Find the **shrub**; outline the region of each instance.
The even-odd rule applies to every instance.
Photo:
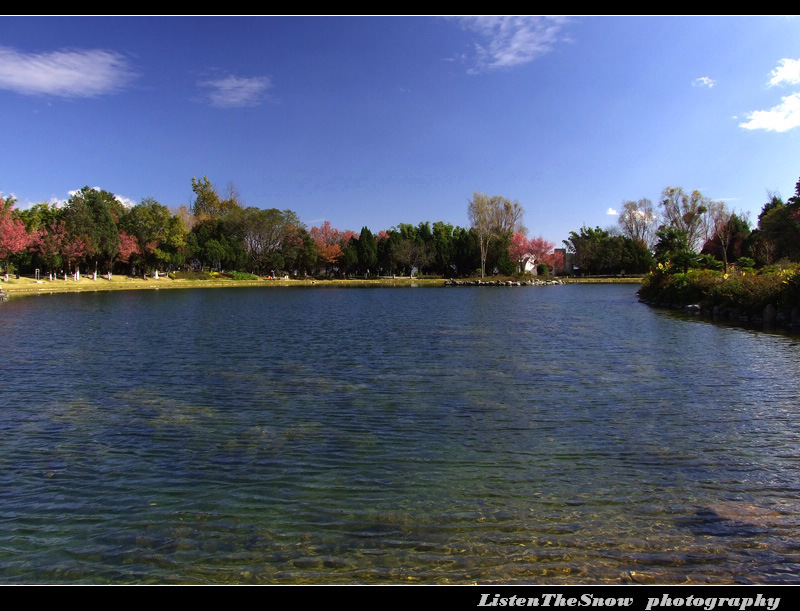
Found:
[[[800,268],[796,268],[782,273],[783,278],[782,282],[783,286],[780,298],[777,305],[780,310],[789,311],[796,307],[800,307]]]
[[[210,274],[208,272],[186,271],[177,271],[169,273],[169,277],[173,279],[196,280],[207,280],[211,278]]]
[[[757,275],[745,273],[741,276],[730,277],[723,282],[711,288],[704,303],[713,306],[740,308],[749,314],[761,314],[767,305],[779,303],[784,286],[783,282],[784,278],[782,274],[767,274]]]
[[[713,256],[709,254],[704,254],[699,257],[699,266],[706,269],[717,270],[721,270],[724,266],[723,262],[719,261]]]
[[[641,298],[658,303],[678,305],[701,303],[705,309],[717,306],[725,308],[737,308],[748,314],[761,315],[768,304],[772,304],[782,311],[789,311],[796,307],[800,307],[800,266],[795,265],[788,269],[764,269],[756,274],[746,269],[741,273],[724,274],[710,270],[690,270],[686,273],[671,273],[675,269],[669,266],[661,265],[644,278],[639,294]]]
[[[548,276],[550,272],[548,265],[543,263],[541,263],[537,265],[537,271],[538,275],[544,276]]]
[[[247,272],[240,272],[236,271],[231,273],[231,278],[234,280],[258,280],[259,278],[258,276]]]
[[[699,303],[706,296],[710,289],[721,281],[722,273],[711,270],[690,270],[686,273],[669,273],[673,269],[660,265],[658,269],[645,276],[639,295],[644,299],[677,305],[685,305]]]

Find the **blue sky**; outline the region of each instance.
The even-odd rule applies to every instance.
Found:
[[[771,190],[789,198],[800,175],[800,17],[574,17],[530,17],[0,17],[0,193],[17,197],[19,207],[64,200],[84,185],[105,189],[134,204],[149,196],[170,207],[191,203],[191,178],[206,176],[221,189],[234,183],[246,205],[294,210],[309,228],[327,220],[340,229],[379,231],[403,223],[440,220],[467,227],[467,202],[474,191],[507,197],[523,205],[528,232],[559,243],[583,225],[614,226],[622,201],[647,197],[655,202],[666,185],[695,189],[749,215],[753,223]]]

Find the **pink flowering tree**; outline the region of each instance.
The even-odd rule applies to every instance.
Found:
[[[510,260],[517,264],[518,272],[521,273],[524,271],[525,261],[529,254],[528,241],[525,235],[520,232],[515,232],[512,237],[508,248]]]
[[[17,216],[14,212],[14,204],[16,200],[12,195],[4,198],[0,198],[0,260],[3,260],[5,273],[10,273],[9,260],[11,256],[25,251],[28,247],[31,241],[31,237],[24,224]]]
[[[123,230],[119,232],[120,243],[116,259],[122,263],[129,264],[135,255],[141,254],[141,250],[138,242],[136,238],[126,231]]]
[[[44,264],[45,269],[51,272],[57,271],[62,262],[62,246],[67,240],[66,233],[63,223],[55,221],[50,224],[42,226],[35,230],[33,236],[30,246],[30,251],[39,253]]]
[[[546,263],[550,269],[554,269],[563,265],[563,258],[560,253],[556,253],[553,251],[555,244],[541,237],[537,237],[529,239],[521,232],[516,232],[512,237],[509,247],[509,255],[512,261],[516,262],[520,273],[524,271],[527,262],[534,266],[540,263]],[[561,263],[558,262],[560,257]]]

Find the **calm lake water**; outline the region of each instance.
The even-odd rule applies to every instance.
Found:
[[[637,303],[634,285],[569,285],[550,287],[356,288],[256,288],[82,293],[24,298],[0,304],[2,371],[0,398],[0,583],[699,583],[800,583],[800,419],[798,415],[799,337],[729,327],[675,316]]]

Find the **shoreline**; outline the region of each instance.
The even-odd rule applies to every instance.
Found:
[[[391,278],[383,277],[372,279],[319,279],[239,280],[223,279],[201,280],[174,279],[164,276],[158,279],[151,278],[145,279],[119,275],[109,280],[103,276],[94,281],[91,276],[86,276],[77,281],[71,280],[36,280],[25,277],[0,282],[0,290],[4,291],[10,298],[47,294],[125,290],[144,290],[208,288],[271,287],[313,286],[318,287],[444,287],[448,279],[440,278],[413,278],[403,277]],[[602,278],[598,277],[572,278],[559,278],[564,284],[579,283],[641,283],[641,278],[622,277],[618,278]]]

